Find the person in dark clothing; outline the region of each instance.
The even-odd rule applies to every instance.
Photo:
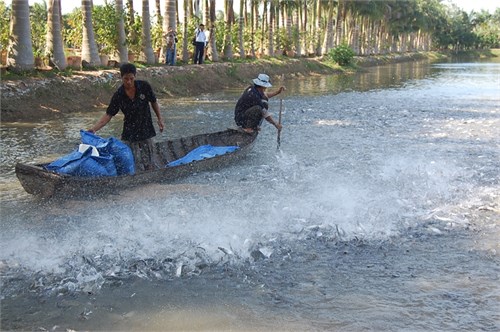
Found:
[[[245,89],[238,101],[235,108],[235,123],[247,133],[251,133],[259,130],[263,119],[274,125],[279,132],[282,128],[282,125],[276,122],[268,111],[269,106],[268,105],[269,98],[276,96],[285,90],[284,85],[274,92],[270,93],[266,93],[266,89],[272,86],[269,79],[269,76],[265,74],[259,74],[257,79],[253,79],[254,85]]]
[[[204,30],[204,24],[200,24],[198,29],[195,30],[195,49],[194,60],[194,64],[203,64],[204,56],[204,52],[207,45],[207,37]]]
[[[94,133],[104,127],[120,110],[124,115],[124,121],[121,139],[130,146],[134,155],[136,168],[138,170],[147,170],[160,167],[156,161],[152,139],[156,134],[151,115],[150,103],[157,118],[157,124],[162,133],[164,126],[160,111],[159,105],[151,86],[148,82],[140,80],[136,80],[136,68],[133,64],[127,63],[121,66],[120,69],[122,84],[113,95],[110,103],[105,113],[93,127],[87,131]]]

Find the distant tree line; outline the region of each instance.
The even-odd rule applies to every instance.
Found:
[[[436,50],[463,50],[493,48],[500,48],[500,7],[493,14],[486,11],[466,13],[455,5],[449,6],[438,0],[365,0],[361,1],[345,0],[238,0],[238,13],[234,9],[234,0],[156,0],[152,11],[149,6],[152,1],[142,0],[141,16],[133,6],[133,0],[105,1],[104,5],[94,6],[91,0],[81,0],[81,5],[72,12],[61,15],[61,0],[48,0],[29,6],[28,0],[13,0],[11,6],[6,6],[4,0],[0,0],[0,15],[3,22],[0,26],[0,49],[7,52],[7,65],[13,69],[28,70],[35,68],[35,58],[42,58],[52,66],[62,70],[66,69],[68,56],[76,49],[83,65],[93,67],[102,65],[100,54],[109,55],[120,63],[130,61],[140,61],[151,65],[165,60],[165,43],[164,34],[170,26],[179,31],[178,52],[183,62],[188,63],[192,46],[189,42],[193,36],[195,27],[204,22],[210,35],[208,53],[211,61],[231,60],[236,57],[243,58],[286,56],[293,57],[329,55],[336,47],[348,47],[357,55],[376,55],[400,52],[412,52]],[[138,58],[132,59],[128,54],[134,54]],[[183,17],[178,16],[182,9]]]

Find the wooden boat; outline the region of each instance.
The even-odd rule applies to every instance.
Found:
[[[168,182],[199,172],[218,168],[245,157],[253,147],[257,133],[249,134],[237,129],[226,129],[228,130],[186,137],[155,143],[157,156],[165,165],[169,162],[180,159],[194,149],[203,145],[222,146],[238,146],[239,148],[232,152],[171,167],[139,172],[133,175],[125,175],[105,177],[78,177],[49,171],[44,167],[49,164],[33,164],[17,163],[15,171],[18,178],[23,187],[28,193],[42,197],[61,196],[86,196],[112,193],[125,188],[155,182]]]

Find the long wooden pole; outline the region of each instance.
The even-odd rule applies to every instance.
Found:
[[[283,99],[280,99],[280,107],[278,120],[278,124],[281,125],[282,117]],[[279,150],[280,146],[280,137],[281,129],[278,129],[277,138],[277,147]]]

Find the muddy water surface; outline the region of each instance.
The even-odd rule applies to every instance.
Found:
[[[286,85],[281,146],[277,151],[276,131],[265,123],[253,152],[244,162],[213,172],[196,174],[171,184],[152,184],[98,199],[37,200],[22,191],[12,170],[16,161],[42,160],[69,152],[79,139],[79,129],[89,127],[101,114],[77,114],[61,120],[40,124],[2,123],[0,272],[2,277],[1,330],[155,331],[200,330],[266,331],[271,330],[415,331],[472,330],[500,330],[499,202],[500,138],[500,64],[491,61],[478,63],[411,63],[372,68],[364,74],[307,78],[272,83]],[[158,139],[232,127],[233,106],[241,91],[226,91],[189,100],[161,101],[168,128]],[[119,137],[121,123],[117,118],[99,134]],[[279,99],[271,100],[271,112],[279,112]]]

